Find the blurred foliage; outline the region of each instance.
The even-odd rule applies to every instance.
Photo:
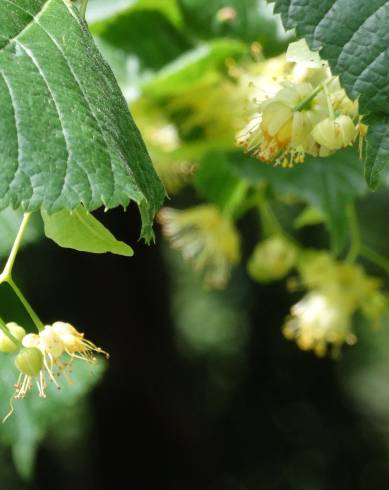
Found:
[[[275,168],[258,162],[235,148],[235,134],[246,123],[245,116],[252,103],[252,86],[258,76],[263,77],[270,88],[273,76],[285,79],[291,68],[281,54],[288,39],[272,9],[263,0],[90,0],[88,18],[95,40],[116,75],[144,137],[156,167],[170,194],[170,205],[184,210],[205,202],[214,204],[222,217],[237,223],[242,236],[242,265],[234,270],[230,284],[223,291],[211,291],[203,287],[200,277],[178,254],[161,245],[170,280],[169,307],[174,327],[174,340],[180,360],[196,372],[208,412],[240,429],[234,441],[240,453],[233,462],[227,461],[238,480],[226,478],[217,489],[245,490],[266,489],[320,490],[354,488],[339,480],[336,487],[329,468],[341,464],[336,460],[337,442],[326,433],[318,403],[321,380],[314,376],[326,373],[334,384],[323,388],[334,392],[328,421],[336,420],[338,402],[358,416],[355,432],[347,420],[340,420],[339,434],[359,439],[360,427],[367,422],[378,439],[369,434],[373,445],[385,444],[382,458],[386,458],[389,446],[387,404],[389,398],[387,357],[389,353],[388,318],[384,317],[377,332],[359,318],[356,322],[357,346],[347,350],[335,367],[310,357],[305,359],[277,333],[270,331],[276,323],[280,328],[291,301],[301,296],[294,275],[288,279],[293,294],[287,297],[279,284],[255,284],[246,273],[246,265],[257,245],[277,232],[309,248],[330,248],[341,260],[346,257],[352,238],[350,211],[356,206],[363,242],[385,256],[389,256],[389,245],[383,234],[389,205],[386,190],[368,196],[359,158],[352,148],[325,159],[309,157],[305,164],[292,169]],[[15,402],[15,414],[0,430],[0,457],[8,458],[10,446],[19,472],[25,477],[31,476],[37,446],[44,438],[54,447],[61,447],[85,437],[91,423],[86,394],[99,380],[104,368],[101,363],[89,375],[87,366],[76,364],[71,390],[64,381],[60,393],[53,388],[44,402],[30,395],[27,400]],[[9,211],[0,214],[1,241],[0,254],[5,255],[17,230],[19,214]],[[12,356],[2,357],[1,381],[3,385],[0,412],[5,414],[15,378]],[[3,288],[0,292],[0,303],[6,305],[5,320],[16,320],[29,326],[22,310]],[[388,468],[386,461],[370,462],[365,479],[367,489],[370,474],[374,490],[381,490],[379,480]],[[42,222],[37,218],[29,228],[25,243],[39,240],[42,233]],[[364,265],[368,271],[386,280],[385,270],[365,261]],[[257,387],[257,391],[248,400],[241,396],[245,385]],[[0,470],[0,479],[13,479],[6,463]],[[281,466],[281,451],[288,455],[288,464]],[[258,380],[248,369],[256,365]],[[251,344],[261,349],[260,354],[252,351]],[[266,413],[266,407],[275,407],[274,412]],[[267,406],[262,396],[271,400]],[[249,318],[256,310],[258,317]]]

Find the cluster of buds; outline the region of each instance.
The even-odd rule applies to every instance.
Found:
[[[283,333],[289,339],[294,339],[302,350],[312,350],[319,356],[325,355],[330,344],[333,355],[337,355],[341,346],[345,343],[351,345],[356,342],[356,337],[352,331],[352,316],[358,311],[376,327],[388,307],[388,300],[379,289],[380,281],[373,277],[366,275],[362,268],[355,264],[335,261],[327,252],[308,252],[299,265],[299,270],[301,278],[301,285],[310,291],[296,304],[291,309],[291,313],[284,324]]]
[[[6,324],[7,332],[0,330],[0,352],[16,353],[15,364],[19,374],[15,387],[14,399],[23,399],[32,387],[36,384],[39,396],[45,399],[48,381],[52,382],[59,388],[57,378],[62,374],[66,376],[70,373],[73,360],[80,359],[89,363],[96,363],[95,353],[108,354],[88,340],[69,323],[59,322],[44,327],[38,334],[30,333],[26,334],[24,328],[12,322]],[[11,411],[7,418],[13,411],[13,407]]]
[[[217,207],[210,205],[200,205],[186,210],[179,210],[166,207],[161,210],[158,217],[165,235],[169,240],[173,248],[180,250],[184,258],[190,262],[195,270],[202,272],[205,285],[211,288],[223,288],[228,280],[232,266],[238,263],[240,259],[240,238],[233,222],[221,214]]]

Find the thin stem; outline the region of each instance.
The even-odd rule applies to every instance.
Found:
[[[329,113],[330,119],[333,120],[335,119],[335,115],[334,111],[329,94],[328,89],[326,85],[324,85],[323,88],[326,98],[327,105]]]
[[[21,291],[12,279],[12,278],[8,277],[7,282],[10,286],[20,301],[23,305],[25,309],[34,323],[38,330],[38,331],[42,331],[44,329],[44,325],[27,300]]]
[[[247,193],[248,186],[246,182],[242,181],[236,186],[234,190],[231,194],[223,209],[223,213],[226,217],[231,219],[235,219],[240,210],[243,201]]]
[[[21,344],[21,343],[17,338],[12,335],[3,319],[0,316],[0,329],[15,345],[20,346]]]
[[[386,258],[370,248],[364,245],[361,245],[360,250],[360,255],[376,265],[380,267],[389,275],[389,259]]]
[[[354,262],[357,258],[360,253],[361,245],[361,240],[359,226],[356,212],[355,207],[352,203],[348,208],[348,212],[350,228],[350,235],[351,243],[349,251],[347,255],[346,260],[350,262]]]
[[[261,218],[264,234],[266,237],[270,236],[274,234],[283,234],[282,228],[278,220],[272,210],[271,210],[267,200],[262,195],[258,201],[258,206]]]
[[[333,79],[329,78],[317,86],[311,93],[311,94],[306,97],[303,101],[293,108],[293,111],[299,111],[305,108],[317,94],[321,92],[327,85],[327,84]]]
[[[24,215],[12,248],[3,271],[0,275],[0,284],[8,280],[12,275],[12,271],[17,254],[20,247],[23,235],[31,215],[29,213],[25,213]]]
[[[81,17],[85,19],[86,15],[87,6],[88,4],[88,0],[80,0],[80,7],[79,9]]]

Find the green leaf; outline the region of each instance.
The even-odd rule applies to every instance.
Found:
[[[73,209],[82,203],[89,211],[102,206],[111,208],[121,205],[126,207],[131,199],[139,204],[143,222],[142,234],[148,241],[152,236],[152,220],[164,197],[164,190],[154,171],[138,130],[129,113],[125,102],[111,71],[101,57],[84,22],[79,16],[77,9],[67,0],[5,0],[0,3],[0,104],[2,111],[0,122],[0,152],[2,159],[0,166],[0,209],[10,206],[30,211],[34,211],[42,207],[51,213],[65,209]]]
[[[322,58],[328,60],[333,73],[339,76],[342,84],[350,97],[359,100],[361,113],[374,116],[367,135],[368,140],[366,170],[367,181],[374,189],[377,185],[380,172],[389,162],[388,127],[387,120],[389,113],[389,58],[388,54],[389,44],[389,2],[385,0],[372,0],[368,2],[364,0],[320,0],[306,0],[298,2],[291,0],[275,0],[275,11],[280,13],[285,27],[289,29],[295,28],[298,37],[305,37],[311,49],[319,50]]]
[[[361,172],[361,164],[353,149],[338,152],[329,158],[321,158],[307,157],[305,163],[294,168],[288,169],[270,166],[248,157],[242,157],[235,162],[235,167],[241,175],[254,184],[266,181],[275,192],[284,196],[290,196],[304,201],[314,207],[324,214],[326,221],[335,249],[339,251],[344,244],[348,229],[348,223],[347,206],[357,197],[362,195],[367,191]]]
[[[294,228],[300,229],[306,226],[320,224],[324,222],[325,218],[321,212],[315,208],[311,206],[307,206],[296,218],[293,223]]]
[[[109,252],[114,254],[126,256],[132,256],[133,252],[132,248],[123,242],[116,239],[109,230],[84,208],[80,206],[76,209],[72,211],[64,210],[51,215],[42,210],[42,216],[44,223],[44,227],[46,236],[62,247],[74,249],[79,251],[95,253],[105,253]]]
[[[125,53],[127,57],[135,58],[139,64],[139,71],[149,70],[157,71],[194,46],[188,39],[161,11],[136,8],[132,8],[103,23],[93,26],[92,32],[106,43]]]
[[[381,174],[384,172],[387,166],[389,158],[389,116],[384,117],[376,116],[370,116],[366,121],[369,125],[369,137],[367,147],[367,154],[365,170],[365,176],[368,184],[372,189],[376,189],[380,181]]]
[[[4,424],[0,424],[0,440],[2,444],[11,447],[14,460],[18,471],[23,478],[27,479],[31,478],[35,461],[36,452],[40,443],[50,428],[57,424],[61,424],[62,420],[68,418],[70,413],[76,412],[80,404],[84,403],[85,396],[100,379],[104,369],[105,363],[101,361],[92,368],[84,362],[78,361],[73,363],[71,376],[72,384],[68,383],[64,378],[59,378],[61,389],[59,391],[52,383],[48,383],[47,398],[43,399],[38,397],[35,385],[25,399],[13,401],[15,410],[13,414]],[[14,385],[17,380],[18,372],[14,365],[14,356],[1,353],[0,358],[0,377],[2,388],[2,396],[0,402],[0,420],[10,411],[9,402],[14,390]]]
[[[176,0],[112,0],[108,2],[107,0],[90,0],[88,6],[87,15],[87,19],[91,27],[92,32],[95,33],[103,25],[105,21],[111,18],[126,14],[131,11],[140,10],[155,10],[162,13],[172,22],[176,25],[181,25],[181,15]]]
[[[205,199],[216,204],[221,210],[232,215],[233,217],[239,214],[239,207],[246,194],[247,187],[242,181],[224,154],[211,152],[203,159],[199,168],[196,173],[194,181],[194,185],[200,196]]]
[[[230,37],[239,39],[249,43],[254,42],[259,42],[265,50],[266,55],[278,54],[283,48],[283,42],[285,42],[285,36],[277,20],[272,14],[272,9],[266,4],[266,0],[178,0],[188,29],[199,36],[207,39],[215,37]],[[227,17],[223,17],[223,8],[226,13]]]
[[[239,57],[247,52],[247,46],[239,41],[224,39],[219,39],[199,46],[194,49],[183,54],[178,58],[158,72],[158,74],[143,86],[143,92],[154,97],[163,97],[171,95],[176,95],[191,88],[194,81],[197,81],[208,75],[214,71],[225,67],[226,59],[230,58]]]

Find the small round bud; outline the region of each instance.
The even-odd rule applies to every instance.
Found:
[[[39,349],[35,347],[29,348],[24,348],[20,351],[16,357],[15,364],[18,370],[22,373],[28,376],[36,377],[39,373],[43,366],[43,355]]]
[[[2,331],[0,331],[0,352],[8,352],[6,353],[15,352],[18,350],[18,345],[13,341]],[[11,335],[21,342],[26,333],[24,328],[13,322],[11,322],[6,324],[6,326],[10,332]]]
[[[252,278],[260,282],[266,282],[283,278],[295,264],[297,259],[297,251],[295,246],[288,240],[280,236],[274,236],[264,241],[259,243],[255,249],[248,263],[248,272]]]
[[[357,133],[356,127],[352,119],[348,116],[344,115],[340,115],[334,119],[327,118],[318,123],[314,128],[312,132],[312,135],[316,142],[330,150],[336,150],[347,147],[352,144],[356,137]]]

